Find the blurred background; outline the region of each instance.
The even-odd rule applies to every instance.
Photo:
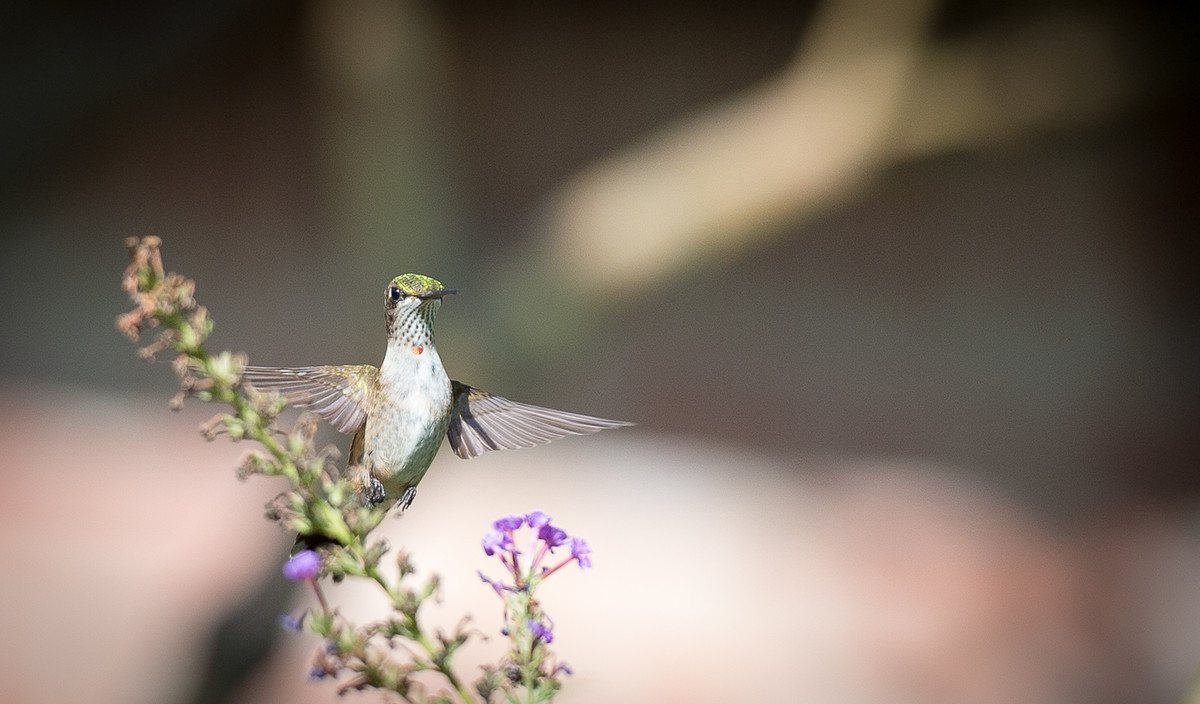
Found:
[[[540,508],[593,545],[595,570],[560,574],[541,596],[556,625],[556,651],[575,668],[560,701],[1123,702],[1185,702],[1200,661],[1200,395],[1197,278],[1196,10],[1183,3],[869,0],[715,3],[518,3],[386,1],[14,2],[0,10],[0,416],[0,543],[2,547],[0,697],[4,702],[331,702],[335,685],[305,679],[314,638],[279,632],[274,617],[309,603],[278,574],[290,540],[260,516],[278,484],[233,478],[240,445],[202,442],[194,428],[218,409],[195,403],[172,415],[170,366],[144,364],[115,329],[126,236],[160,235],[167,267],[192,277],[217,324],[211,347],[247,352],[255,364],[379,363],[384,349],[380,292],[394,274],[420,271],[462,291],[441,309],[438,348],[453,378],[523,401],[638,422],[637,427],[462,463],[446,451],[434,464],[413,507],[385,531],[447,585],[433,622],[451,625],[466,611],[489,640],[467,649],[461,671],[499,657],[499,604],[474,574],[489,567],[476,542],[496,516]],[[370,594],[340,588],[332,596],[363,619],[380,613]]]

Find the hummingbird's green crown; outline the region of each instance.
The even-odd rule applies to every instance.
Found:
[[[434,292],[443,290],[442,283],[430,277],[414,273],[406,273],[394,278],[389,285],[399,288],[407,296],[422,296]]]

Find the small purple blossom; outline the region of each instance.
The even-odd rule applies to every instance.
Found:
[[[549,524],[551,519],[549,515],[544,512],[539,510],[535,510],[525,516],[525,522],[530,528],[539,529],[543,526]]]
[[[555,669],[555,673],[561,672],[567,675],[573,675],[573,670],[568,664],[564,662],[559,664]]]
[[[321,564],[320,556],[314,550],[303,550],[290,558],[282,567],[283,574],[289,581],[302,581],[314,579],[318,574]]]
[[[485,575],[484,575],[482,571],[477,571],[478,576],[480,577],[482,581],[492,586],[495,591],[500,594],[504,591],[511,591],[512,588],[501,582],[491,579]]]
[[[300,619],[298,619],[290,614],[284,614],[278,615],[277,623],[283,630],[294,633],[299,633],[302,629],[302,623]]]
[[[548,643],[553,642],[553,635],[550,627],[543,624],[540,622],[531,619],[527,621],[527,626],[535,638],[539,638]]]
[[[509,532],[519,529],[523,524],[523,517],[514,515],[510,515],[496,520],[493,524],[495,530]]]
[[[513,542],[510,534],[497,530],[493,530],[486,534],[482,540],[482,546],[485,552],[489,556],[494,555],[496,550],[500,549],[505,550],[511,550],[513,546]]]
[[[581,569],[584,569],[592,567],[590,556],[590,547],[583,538],[575,537],[571,539],[571,554],[578,562]]]
[[[547,547],[552,548],[557,547],[565,543],[568,537],[567,533],[561,529],[548,523],[538,528],[538,538],[546,543]]]

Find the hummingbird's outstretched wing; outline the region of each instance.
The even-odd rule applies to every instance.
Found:
[[[281,368],[246,366],[242,378],[261,391],[276,391],[288,401],[289,405],[315,412],[343,433],[354,433],[366,420],[367,394],[374,383],[379,369],[370,365],[351,365],[347,366],[322,366],[291,368]]]
[[[610,428],[633,425],[629,422],[605,419],[534,406],[517,402],[482,391],[456,381],[451,381],[454,401],[448,433],[449,440],[454,451],[460,458],[469,459],[491,450],[525,448],[543,444],[565,436],[587,434]]]

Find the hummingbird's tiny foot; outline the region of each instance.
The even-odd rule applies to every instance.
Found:
[[[367,493],[367,502],[372,506],[379,504],[386,498],[386,493],[383,484],[376,478],[371,478],[370,484]]]
[[[402,511],[407,509],[411,504],[415,497],[416,491],[415,487],[408,487],[404,492],[399,502]]]

